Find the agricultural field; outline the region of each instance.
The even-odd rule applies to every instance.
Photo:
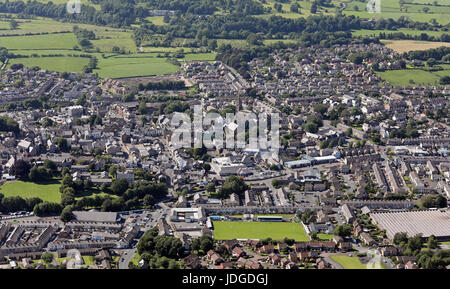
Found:
[[[35,49],[37,50],[29,49],[9,49],[10,52],[16,55],[31,56],[38,56],[59,55],[68,56],[86,54],[85,52],[73,50],[65,49]]]
[[[396,0],[381,0],[381,13],[370,13],[366,11],[366,5],[367,1],[362,2],[354,0],[352,1],[341,1],[346,3],[346,7],[343,12],[346,15],[354,15],[363,18],[390,18],[397,19],[403,16],[404,17],[414,21],[425,22],[430,22],[433,18],[440,24],[445,25],[449,23],[450,9],[450,0],[438,0],[436,1],[439,6],[435,6],[433,0],[420,0],[404,1],[409,3],[406,3],[400,6],[400,1]]]
[[[82,57],[73,57],[66,56],[62,57],[39,57],[21,58],[9,59],[8,67],[14,64],[20,63],[27,67],[32,67],[37,66],[43,69],[60,72],[82,72],[84,66],[88,64],[90,58]]]
[[[214,238],[218,240],[241,239],[258,239],[271,238],[275,240],[283,240],[285,237],[293,239],[297,241],[307,241],[309,240],[301,224],[293,222],[244,222],[222,221],[213,222],[214,232]]]
[[[61,199],[61,194],[59,190],[61,185],[60,180],[55,180],[43,183],[38,183],[18,181],[8,182],[0,186],[0,193],[6,197],[19,196],[23,198],[31,198],[36,197],[46,201],[60,203]]]
[[[98,69],[94,69],[94,73],[98,73],[100,77],[117,78],[139,76],[146,76],[164,74],[170,74],[175,73],[178,69],[178,67],[168,62],[166,58],[160,58],[153,56],[148,57],[139,55],[125,55],[121,56],[117,56],[106,58],[98,58]]]
[[[5,47],[9,49],[22,49],[20,50],[29,49],[72,49],[77,43],[77,39],[73,33],[59,33],[57,34],[34,35],[26,36],[16,36],[0,37],[0,46]]]
[[[145,18],[145,20],[150,22],[154,24],[155,25],[160,25],[158,26],[166,25],[163,20],[165,18],[162,16],[153,16]]]
[[[400,53],[417,50],[425,50],[433,48],[435,48],[443,46],[450,47],[450,43],[444,42],[434,42],[426,41],[406,40],[382,40],[382,41],[387,47],[392,49],[397,52]]]
[[[183,58],[179,60],[192,61],[211,61],[215,60],[216,54],[214,53],[187,53],[184,58]]]
[[[268,0],[262,5],[266,8],[271,6],[272,10],[270,14],[259,15],[256,17],[269,17],[273,15],[277,16],[281,16],[287,18],[296,18],[307,17],[312,15],[333,15],[337,9],[340,5],[339,1],[331,1],[336,7],[318,7],[316,14],[312,14],[310,12],[313,1],[292,1],[289,3],[283,3],[277,2],[273,0]],[[299,13],[295,13],[290,11],[290,6],[294,3],[300,4]],[[283,11],[279,12],[274,9],[274,3],[278,3],[282,5],[282,10]]]
[[[399,33],[401,32],[405,34],[405,35],[418,36],[424,33],[428,35],[428,36],[439,37],[443,34],[450,34],[450,32],[446,31],[440,31],[418,30],[407,29],[389,30],[368,30],[362,29],[364,30],[353,30],[352,32],[352,36],[358,37],[359,36],[377,36],[381,33],[390,34],[395,33]],[[392,40],[388,40],[386,41],[390,41]]]
[[[8,19],[0,19],[1,28],[8,28],[8,30],[0,30],[0,36],[9,35],[18,35],[31,33],[34,34],[50,33],[61,32],[68,32],[72,31],[74,25],[76,25],[84,29],[88,29],[94,31],[96,35],[101,37],[102,33],[114,31],[121,32],[127,32],[131,33],[131,31],[126,30],[107,27],[92,25],[88,24],[60,22],[49,18],[37,17],[34,19],[28,19],[14,18],[17,23],[19,24],[17,29],[11,30],[10,31],[9,26]],[[2,15],[0,12],[0,16]]]
[[[330,258],[344,267],[344,269],[367,269],[367,265],[360,262],[358,257],[352,257],[344,255],[331,255]]]
[[[133,53],[137,52],[137,48],[132,38],[132,32],[110,31],[98,31],[97,33],[93,30],[96,35],[99,39],[91,40],[92,43],[95,48],[99,48],[103,52],[110,52],[114,46],[121,48],[127,52],[131,52]]]

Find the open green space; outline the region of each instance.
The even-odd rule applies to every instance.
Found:
[[[222,221],[213,222],[214,232],[214,238],[218,240],[241,239],[258,239],[271,238],[275,240],[283,240],[285,237],[293,239],[297,241],[308,241],[308,238],[300,223],[290,222],[244,222]]]
[[[72,49],[77,43],[76,36],[72,33],[60,33],[56,34],[34,35],[20,36],[16,36],[0,37],[0,45],[9,49]]]
[[[98,65],[98,69],[94,70],[94,74],[96,71],[100,77],[117,78],[139,76],[145,76],[175,73],[178,69],[178,67],[168,62],[166,58],[150,57],[140,57],[124,56],[118,57],[103,58],[99,58]]]
[[[27,182],[16,180],[18,181],[7,182],[0,186],[0,193],[6,197],[19,196],[23,198],[31,198],[36,197],[46,201],[60,203],[61,199],[61,195],[59,189],[61,185],[60,180],[55,180],[43,183],[39,183]]]
[[[438,0],[436,3],[440,5],[434,5],[434,1],[430,0],[417,0],[407,1],[402,5],[400,5],[400,1],[396,0],[385,0],[381,1],[381,9],[380,13],[367,13],[366,6],[367,1],[362,2],[355,0],[351,1],[341,1],[346,3],[346,9],[342,12],[346,15],[354,15],[363,18],[373,18],[377,19],[382,18],[390,18],[397,19],[401,17],[415,21],[424,22],[430,22],[433,18],[440,24],[445,25],[449,23],[450,8],[450,4],[448,0]],[[425,13],[424,8],[427,10]]]
[[[13,64],[17,64],[19,63],[25,66],[30,67],[38,66],[42,69],[53,71],[64,72],[82,72],[84,66],[88,64],[90,58],[82,57],[73,57],[65,56],[63,57],[41,57],[19,58],[11,59],[8,64],[10,66]]]
[[[344,255],[331,255],[330,258],[344,267],[344,269],[367,269],[367,265],[360,262],[358,257],[352,257]]]
[[[330,234],[319,233],[318,235],[317,233],[318,238],[321,240],[332,240],[334,235]]]
[[[418,36],[424,33],[428,35],[429,36],[439,37],[443,34],[450,34],[450,32],[446,31],[441,31],[419,30],[406,29],[390,30],[371,30],[364,29],[360,30],[353,30],[352,33],[353,36],[377,36],[381,33],[389,34],[398,33],[404,33],[405,35]]]
[[[427,71],[420,69],[405,69],[401,70],[392,70],[381,72],[375,73],[380,76],[383,80],[387,81],[393,85],[401,86],[416,85],[439,85],[439,81],[441,77],[446,75],[450,77],[450,70],[445,69],[441,71]]]

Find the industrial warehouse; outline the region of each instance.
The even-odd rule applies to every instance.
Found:
[[[450,240],[450,210],[424,210],[422,211],[409,211],[393,212],[373,213],[370,215],[372,219],[381,229],[385,229],[388,238],[393,239],[395,234],[401,232],[406,232],[410,237],[420,233],[425,237],[433,235],[439,240],[445,241]]]

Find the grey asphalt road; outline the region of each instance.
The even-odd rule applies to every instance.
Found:
[[[151,213],[151,218],[145,224],[143,228],[141,228],[141,229],[144,233],[152,228],[156,225],[158,219],[162,216],[164,212],[168,210],[169,208],[162,203],[157,204],[159,205],[160,209],[158,209],[154,212]],[[137,244],[132,248],[124,250],[119,260],[118,267],[120,269],[128,269],[128,265],[129,263],[137,253],[137,247],[136,249]]]

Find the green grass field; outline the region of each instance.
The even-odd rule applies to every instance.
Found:
[[[77,43],[76,36],[72,33],[63,33],[59,34],[34,35],[26,36],[16,36],[0,37],[0,45],[9,49],[72,49]]]
[[[359,261],[358,257],[351,257],[344,255],[331,255],[330,258],[344,267],[344,269],[367,269],[367,265],[363,264]]]
[[[414,85],[439,85],[439,79],[444,75],[450,76],[450,70],[447,70],[432,72],[419,69],[406,69],[402,70],[393,70],[381,72],[376,72],[382,79],[387,81],[393,85],[403,86]],[[413,83],[410,82],[412,79]]]
[[[59,189],[61,184],[59,180],[55,180],[50,182],[39,184],[30,182],[18,181],[8,182],[0,186],[0,193],[6,197],[19,196],[23,198],[28,198],[37,197],[45,201],[60,203],[61,199],[61,195]]]
[[[187,53],[183,59],[181,60],[190,61],[211,61],[215,60],[216,54],[214,53]]]
[[[241,239],[258,239],[271,238],[275,240],[283,240],[285,237],[293,239],[297,241],[308,241],[308,238],[300,223],[288,222],[242,222],[220,221],[218,222],[213,222],[214,230],[214,238],[218,240]]]
[[[178,69],[178,67],[168,62],[166,58],[163,58],[139,56],[126,55],[124,56],[117,56],[104,59],[99,57],[98,65],[98,69],[93,71],[98,73],[100,77],[116,78],[138,76],[146,76],[164,74],[170,74],[175,73]]]
[[[389,30],[367,30],[363,29],[361,30],[356,30],[352,31],[352,35],[355,36],[377,36],[381,33],[389,34],[402,32],[406,35],[416,36],[420,35],[424,33],[430,36],[439,37],[443,34],[450,34],[448,31],[440,31],[418,30],[407,29]]]
[[[368,13],[366,10],[366,5],[367,1],[362,2],[355,0],[352,1],[342,1],[347,3],[346,9],[342,12],[346,15],[354,15],[363,18],[390,18],[397,19],[403,16],[408,19],[421,22],[430,22],[433,18],[440,24],[445,25],[449,23],[450,7],[447,5],[450,5],[449,0],[440,0],[436,1],[442,6],[426,5],[423,4],[433,4],[434,0],[424,0],[408,1],[401,8],[398,0],[385,0],[381,1],[381,13]],[[428,12],[423,11],[424,8],[429,8]]]
[[[30,58],[19,58],[11,59],[8,65],[10,66],[13,64],[20,63],[28,67],[38,66],[38,67],[52,71],[65,72],[82,72],[83,67],[89,63],[89,59],[85,57],[32,57]]]
[[[320,233],[317,235],[319,239],[324,240],[332,240],[334,235],[330,234],[326,234]]]

